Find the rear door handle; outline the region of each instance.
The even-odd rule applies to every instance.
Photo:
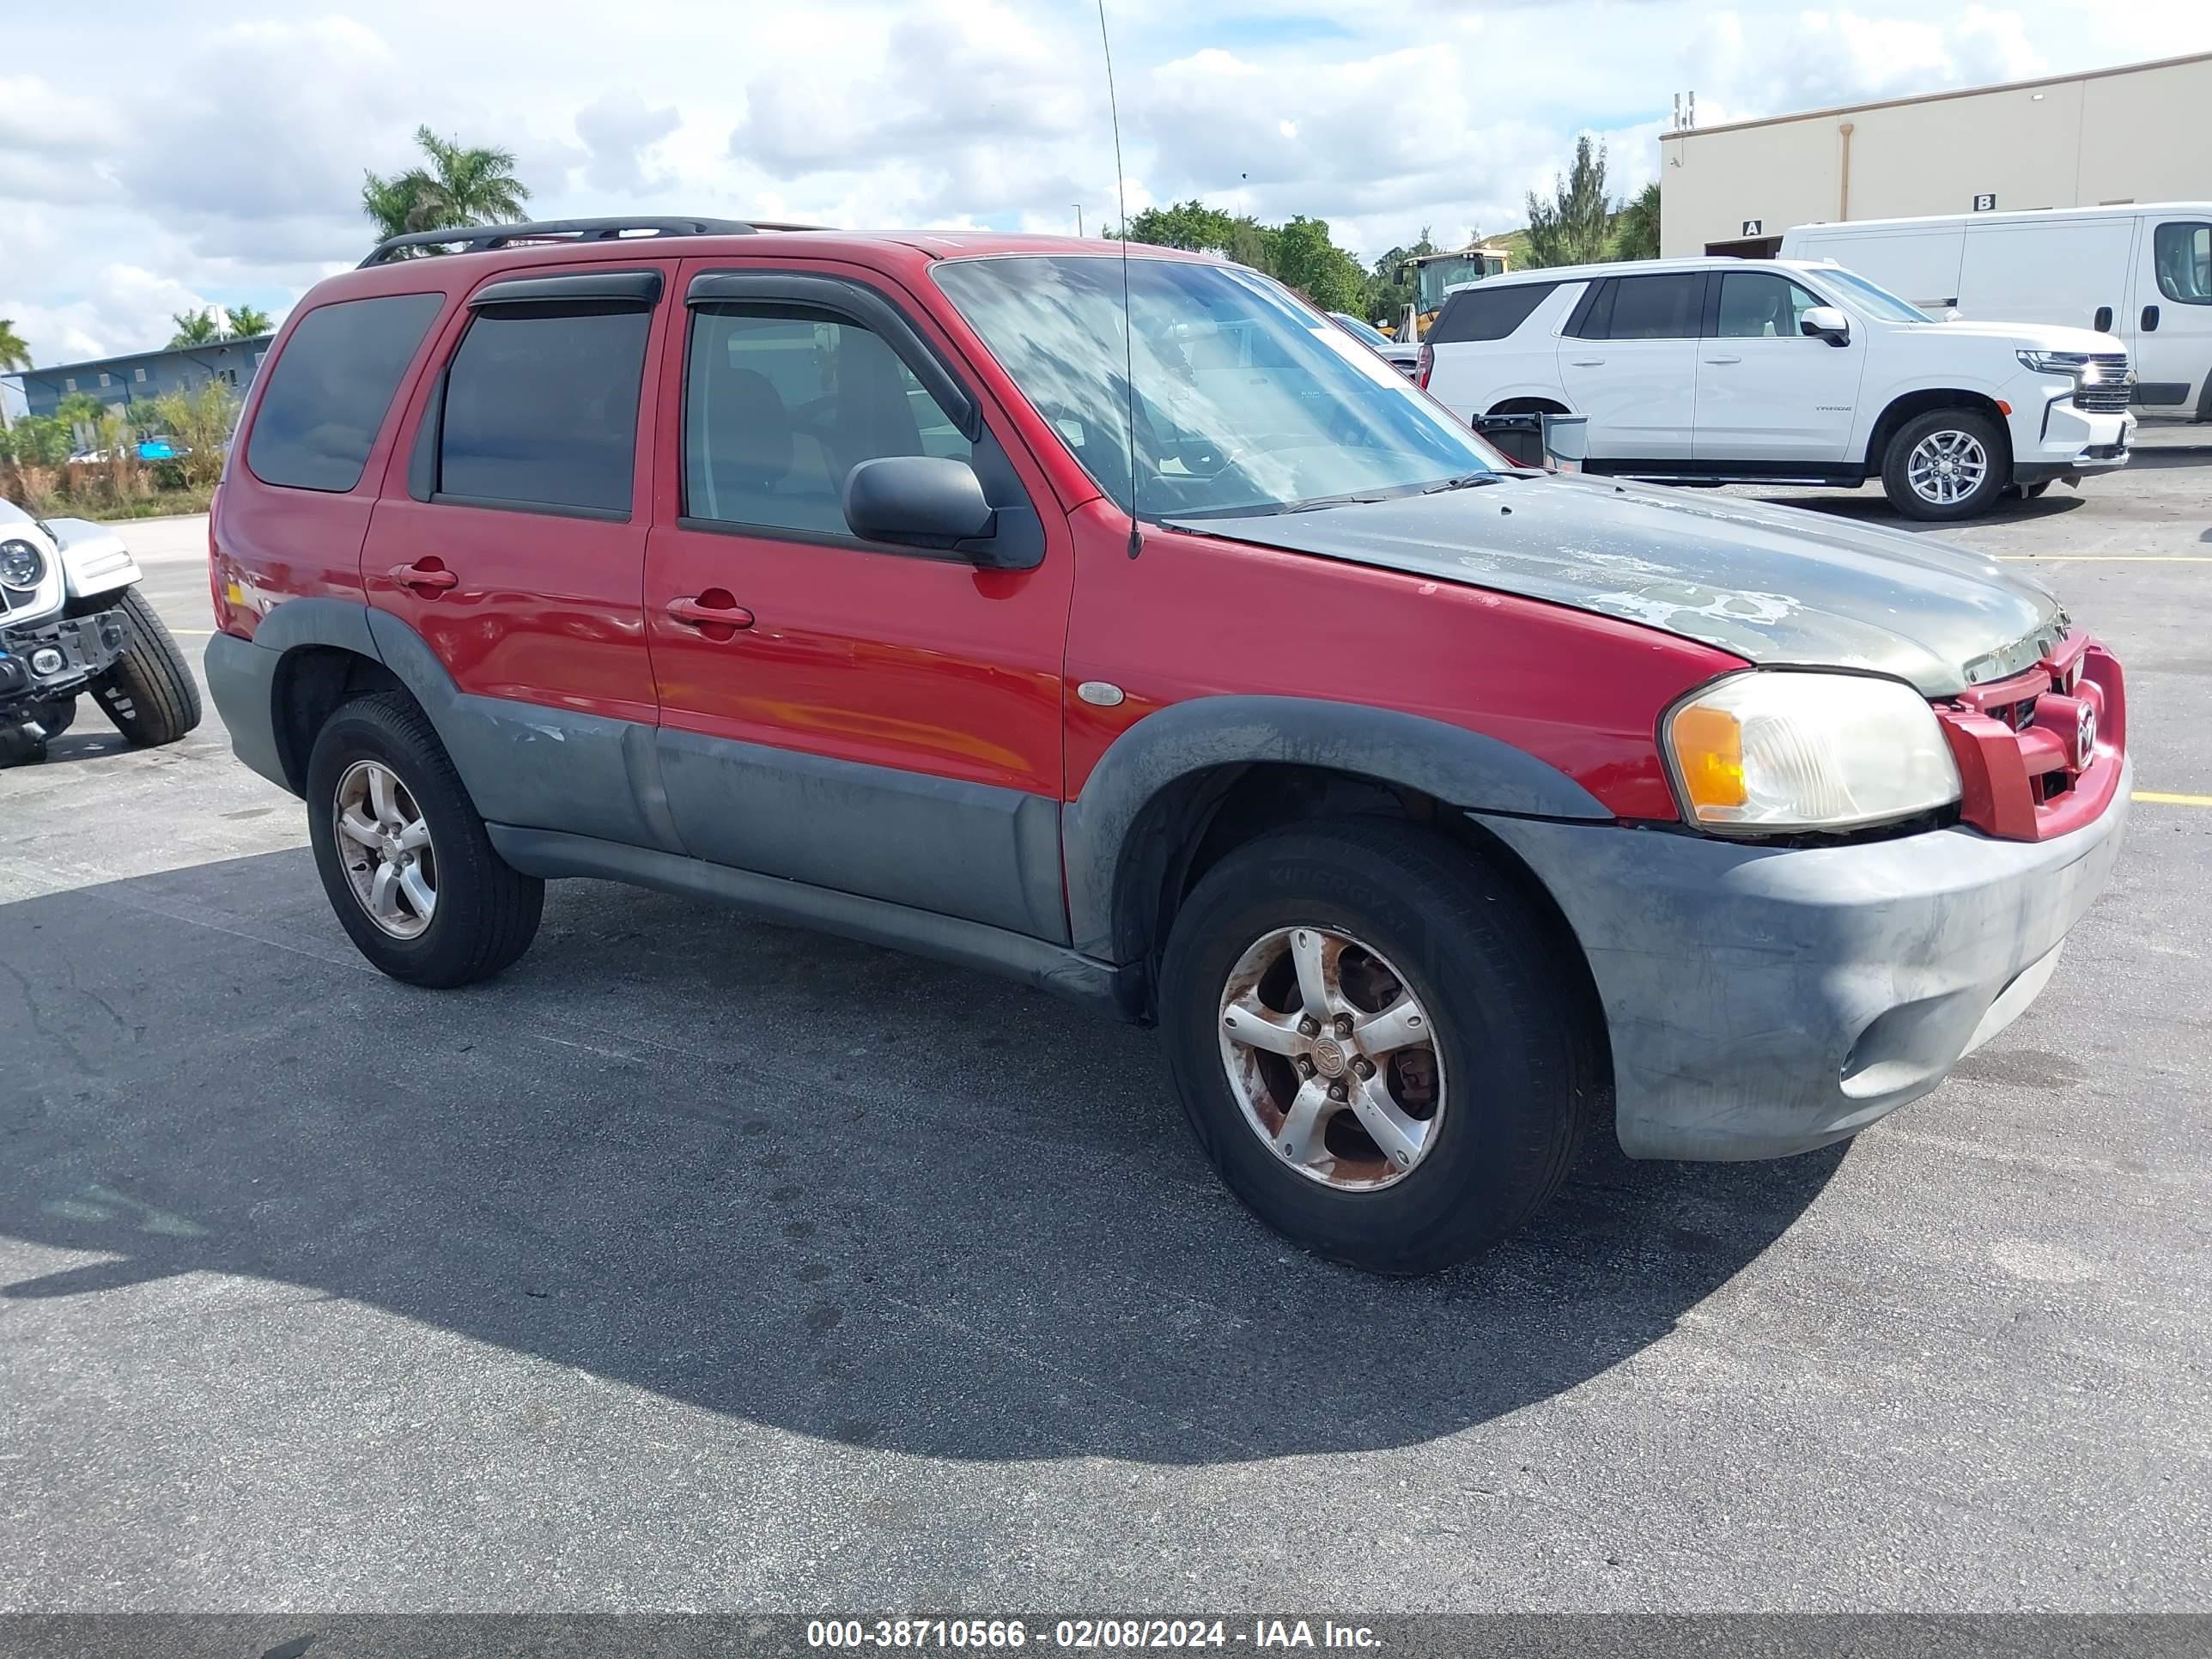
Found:
[[[395,584],[410,589],[448,590],[457,586],[459,579],[454,573],[444,568],[441,560],[427,556],[412,563],[395,566],[387,574]]]
[[[1604,365],[1605,359],[1589,359],[1587,360],[1571,360],[1571,366],[1578,367],[1599,367]]]
[[[665,613],[675,622],[698,628],[717,627],[735,629],[750,629],[756,621],[752,612],[712,589],[706,595],[673,599],[665,606]]]
[[[2159,325],[2160,312],[2159,306],[2154,304],[2145,306],[2141,313],[2140,325],[2142,331],[2154,331]]]
[[[1740,363],[1742,360],[1739,356],[1706,357],[1704,361],[1709,364],[1725,365]]]

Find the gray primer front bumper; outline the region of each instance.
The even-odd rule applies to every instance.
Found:
[[[2063,937],[2105,888],[2120,844],[2131,786],[2131,765],[2112,805],[2098,821],[2065,837],[2034,843],[1998,841],[1963,828],[1834,848],[1771,849],[1684,835],[1478,814],[1544,880],[1584,946],[1610,1027],[1620,1146],[1630,1157],[1711,1160],[1752,1159],[1808,1151],[1849,1136],[1935,1087],[1959,1060],[2018,1016],[2048,977]]]

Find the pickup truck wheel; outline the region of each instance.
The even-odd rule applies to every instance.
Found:
[[[1520,893],[1455,844],[1418,827],[1379,818],[1310,825],[1271,835],[1232,852],[1205,876],[1178,915],[1162,966],[1159,1016],[1179,1096],[1197,1137],[1228,1185],[1267,1223],[1305,1248],[1366,1269],[1395,1274],[1432,1272],[1466,1259],[1514,1231],[1557,1190],[1588,1118],[1592,1072],[1589,1016],[1560,959],[1559,934]]]
[[[324,725],[310,753],[306,785],[311,838],[319,875],[337,918],[362,953],[385,974],[409,983],[446,989],[488,978],[512,964],[529,947],[541,918],[544,883],[515,871],[497,855],[450,759],[420,710],[401,696],[380,693],[346,703]]]
[[[136,747],[153,747],[176,742],[197,727],[204,715],[199,691],[181,650],[150,604],[135,587],[125,590],[118,606],[127,620],[131,638],[121,658],[90,682],[90,692],[125,741]]]
[[[1965,519],[1990,510],[2008,486],[2008,457],[2002,434],[1991,419],[1972,410],[1956,409],[1929,412],[1908,421],[1893,436],[1883,460],[1882,475],[1887,498],[1899,514],[1917,520],[1937,521]]]

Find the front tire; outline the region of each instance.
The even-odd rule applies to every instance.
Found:
[[[1593,1111],[1600,1069],[1593,1009],[1571,965],[1573,945],[1521,890],[1460,846],[1419,827],[1386,819],[1354,819],[1286,829],[1234,850],[1204,877],[1178,914],[1162,966],[1159,1017],[1175,1084],[1196,1136],[1227,1184],[1263,1221],[1305,1249],[1371,1271],[1399,1274],[1431,1273],[1465,1260],[1513,1232],[1557,1191]]]
[[[204,714],[199,692],[182,652],[150,604],[135,587],[125,590],[118,607],[125,616],[131,638],[121,658],[90,682],[90,692],[125,741],[135,747],[154,747],[177,742],[198,726]]]
[[[447,989],[491,977],[526,952],[540,923],[544,884],[514,870],[496,853],[453,763],[420,709],[401,695],[384,693],[357,699],[338,708],[319,733],[310,756],[306,782],[311,838],[319,874],[337,916],[361,952],[383,973],[410,984]]]
[[[1996,421],[1972,409],[1952,409],[1929,412],[1908,420],[1892,438],[1882,462],[1882,478],[1888,501],[1901,515],[1925,521],[1953,521],[1978,515],[1991,509],[2008,485],[2011,457],[2005,434]]]

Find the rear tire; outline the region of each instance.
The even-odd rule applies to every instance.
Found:
[[[1224,1181],[1260,1218],[1304,1248],[1367,1270],[1399,1275],[1431,1273],[1464,1261],[1516,1231],[1557,1191],[1595,1109],[1602,1065],[1595,1016],[1559,928],[1519,888],[1455,842],[1397,820],[1358,818],[1292,827],[1238,848],[1207,872],[1178,913],[1161,969],[1160,1022],[1176,1087],[1195,1135]],[[1316,937],[1336,950],[1329,996],[1342,989],[1352,1035],[1324,1019],[1300,1049],[1297,1023],[1315,1008],[1297,952]],[[1365,1024],[1417,1006],[1423,1035],[1408,1042],[1364,1048]],[[1399,1127],[1370,1094],[1346,1105],[1335,1091],[1382,1087],[1395,1096],[1409,1122]],[[1291,977],[1280,962],[1252,977],[1274,939],[1291,955]],[[1408,1168],[1391,1169],[1390,1135],[1410,1146]],[[1355,975],[1372,985],[1375,963],[1387,969],[1380,993],[1355,994]],[[1412,1080],[1399,1068],[1427,1053]]]
[[[149,603],[135,587],[125,591],[118,606],[128,623],[131,637],[121,658],[90,682],[89,690],[125,741],[136,747],[153,747],[176,742],[197,727],[204,715],[198,689],[179,646]]]
[[[1893,436],[1882,460],[1882,480],[1889,503],[1903,516],[1925,521],[1954,521],[1990,511],[2008,486],[2011,459],[2005,434],[1996,421],[1975,410],[1963,408],[1933,411],[1908,420]]]
[[[514,963],[530,945],[541,920],[544,883],[515,871],[498,856],[453,763],[419,708],[400,694],[381,692],[341,706],[317,734],[305,779],[311,838],[319,875],[337,918],[362,953],[381,972],[408,983],[447,989],[490,977]],[[349,798],[356,824],[365,817],[383,820],[403,844],[415,894],[430,893],[428,912],[410,897],[398,862],[339,830],[343,803]],[[365,804],[370,777],[392,806],[374,813]],[[392,876],[377,887],[378,865],[393,864]],[[381,922],[371,893],[388,900]],[[417,837],[396,833],[411,824]]]

